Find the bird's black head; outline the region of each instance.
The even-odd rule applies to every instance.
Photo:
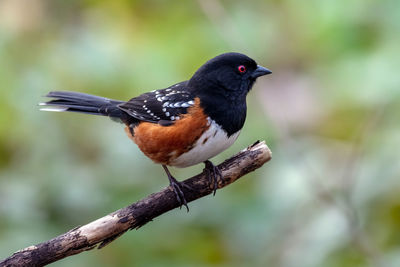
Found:
[[[243,126],[246,116],[246,96],[252,87],[257,78],[271,73],[268,69],[258,65],[254,60],[245,55],[238,53],[224,53],[208,61],[196,71],[192,78],[189,80],[188,87],[195,97],[199,97],[203,108],[206,114],[220,125],[226,131],[229,136],[240,130]]]
[[[213,58],[200,67],[189,81],[189,86],[196,91],[207,92],[207,94],[218,95],[224,95],[228,97],[245,97],[252,87],[256,79],[261,76],[272,73],[267,69],[258,65],[254,60],[243,54],[237,53],[225,53]]]

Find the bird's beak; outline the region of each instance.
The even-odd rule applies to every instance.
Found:
[[[255,79],[259,77],[265,75],[273,73],[268,69],[262,66],[258,65],[257,66],[257,67],[255,71],[251,74],[251,77]]]

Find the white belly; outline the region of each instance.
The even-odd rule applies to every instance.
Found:
[[[197,140],[193,148],[187,152],[183,154],[171,161],[169,165],[179,167],[186,167],[198,164],[207,160],[215,156],[225,150],[233,144],[239,135],[240,131],[239,131],[228,137],[226,132],[214,121],[210,119],[210,126],[208,130]]]

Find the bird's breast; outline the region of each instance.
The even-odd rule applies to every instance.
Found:
[[[230,136],[214,121],[208,118],[209,124],[208,128],[199,138],[194,144],[190,150],[180,155],[169,162],[169,165],[179,167],[186,167],[198,164],[207,160],[217,155],[231,146],[235,141],[239,135],[240,131],[238,131]]]
[[[188,109],[188,113],[183,115],[170,126],[164,126],[156,123],[144,122],[139,123],[133,130],[133,136],[128,126],[126,129],[128,135],[138,146],[144,154],[157,163],[168,165],[176,158],[192,149],[194,145],[210,127],[210,123],[202,108],[200,106],[200,101],[197,97],[193,106]]]
[[[216,122],[208,117],[192,117],[186,116],[186,120],[192,120],[188,123],[184,122],[185,116],[182,120],[177,121],[175,125],[167,127],[152,123],[145,122],[138,125],[134,130],[134,136],[127,126],[125,129],[127,134],[138,146],[145,155],[157,163],[178,167],[188,167],[205,161],[215,156],[225,150],[232,145],[239,135],[240,131],[229,136]]]
[[[214,120],[209,117],[201,106],[199,98],[195,98],[193,106],[188,109],[188,113],[182,115],[171,126],[164,126],[156,123],[146,122],[141,122],[131,131],[128,126],[126,129],[127,134],[138,146],[143,153],[155,162],[161,164],[179,167],[185,167],[194,165],[205,161],[217,155],[232,145],[239,135],[240,130],[230,134]]]

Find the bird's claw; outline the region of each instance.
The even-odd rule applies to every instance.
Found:
[[[209,183],[213,185],[213,194],[215,197],[216,191],[218,188],[218,183],[223,180],[223,178],[221,170],[210,161],[208,160],[204,162],[205,166],[204,171],[207,172],[209,180]]]
[[[178,182],[171,174],[168,169],[166,165],[162,165],[168,177],[170,184],[171,187],[181,208],[183,204],[186,208],[188,213],[189,211],[189,209],[183,192],[181,187],[184,187],[188,189],[192,190],[189,186],[183,183]]]
[[[182,187],[188,187],[188,186],[182,183],[180,183],[175,179],[174,178],[170,180],[170,185],[175,194],[176,198],[180,205],[180,209],[182,206],[182,205],[186,207],[187,211],[188,212],[189,212],[189,208],[183,192],[181,188]]]

